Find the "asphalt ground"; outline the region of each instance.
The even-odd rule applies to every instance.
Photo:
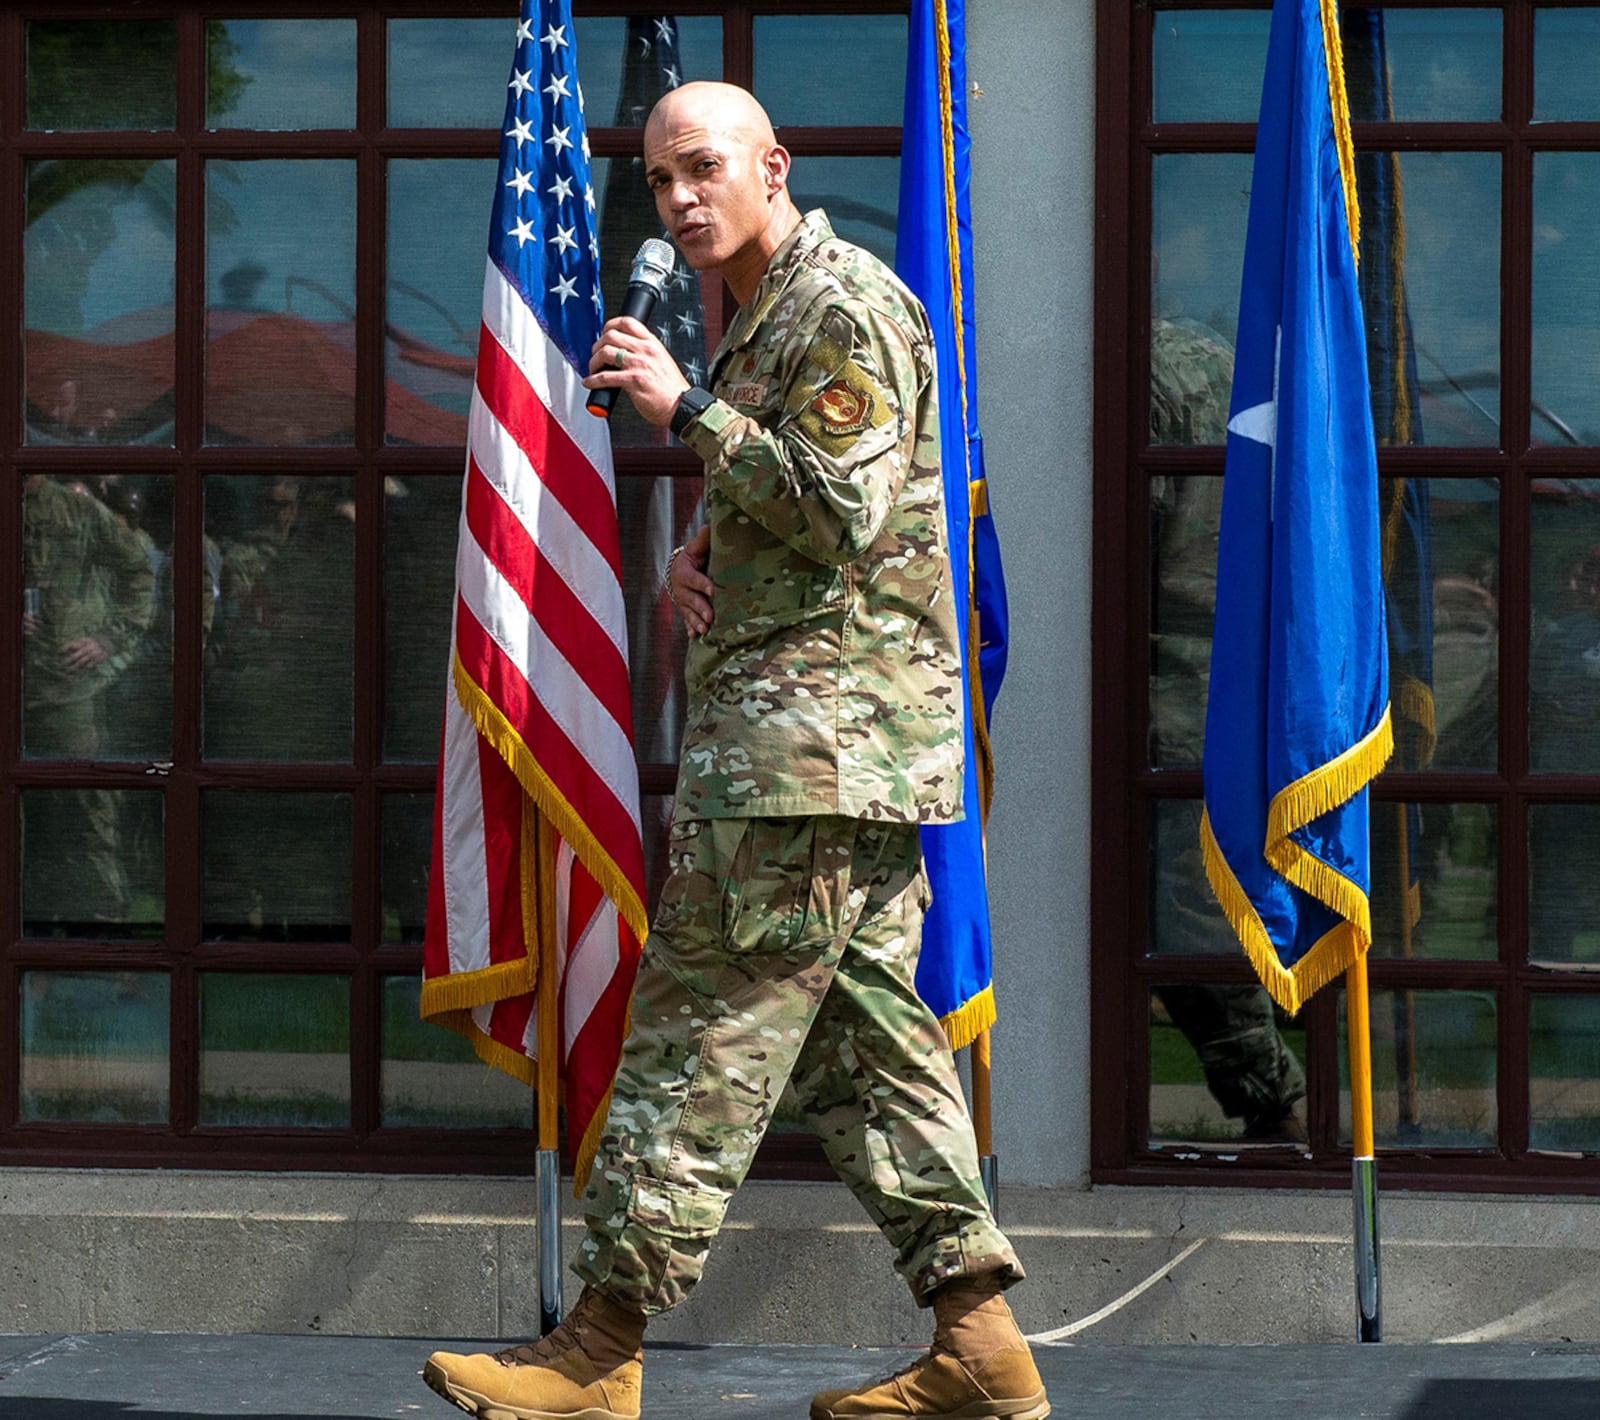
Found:
[[[1232,1420],[1260,1416],[1283,1420],[1351,1420],[1363,1416],[1401,1420],[1600,1420],[1600,1344],[1351,1345],[1169,1346],[1050,1346],[1036,1350],[1057,1420]],[[499,1343],[315,1336],[106,1334],[0,1337],[0,1420],[195,1420],[225,1416],[265,1420],[393,1420],[397,1417],[447,1418],[460,1413],[425,1388],[417,1372],[431,1349],[495,1349]],[[911,1349],[762,1345],[663,1345],[646,1348],[644,1420],[804,1420],[813,1390],[887,1375],[915,1354]]]

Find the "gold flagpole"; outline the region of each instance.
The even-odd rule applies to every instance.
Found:
[[[1359,952],[1346,973],[1347,1017],[1353,1152],[1352,1163],[1355,1229],[1355,1266],[1358,1313],[1358,1342],[1381,1342],[1381,1294],[1378,1247],[1377,1184],[1374,1137],[1368,978],[1365,952]]]
[[[554,865],[554,831],[545,816],[536,813],[537,824],[535,885],[537,904],[537,972],[535,999],[537,1041],[537,1135],[536,1184],[538,1200],[538,1263],[541,1335],[550,1333],[562,1319],[559,1190],[559,1018]]]
[[[972,1106],[973,1125],[979,1159],[980,1176],[991,1212],[998,1220],[998,1161],[993,1149],[991,1090],[991,1031],[986,1029],[974,1039],[971,1050]]]

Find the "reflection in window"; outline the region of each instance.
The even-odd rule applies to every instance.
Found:
[[[1600,710],[1600,481],[1550,480],[1535,484],[1532,503],[1531,631],[1529,702],[1531,763],[1535,771],[1600,772],[1600,737],[1594,732]]]
[[[1370,803],[1373,957],[1493,960],[1497,953],[1498,814],[1496,805],[1471,803],[1408,803],[1374,799]]]
[[[36,130],[157,130],[173,128],[176,114],[176,24],[170,20],[94,20],[89,21],[29,20],[26,30],[26,127]]]
[[[208,759],[348,761],[353,753],[355,503],[350,479],[261,475],[209,477],[205,483],[207,534],[218,561],[218,607],[207,650],[203,706],[203,745]]]
[[[1270,16],[1263,11],[1237,10],[1213,11],[1162,10],[1155,12],[1153,34],[1153,115],[1155,122],[1256,122],[1260,103]]]
[[[1161,768],[1196,767],[1201,761],[1216,587],[1216,561],[1223,479],[1203,476],[1157,476],[1150,481],[1153,578],[1149,695],[1151,764]],[[1196,379],[1204,378],[1203,364],[1196,372]],[[1210,409],[1208,396],[1200,404]]]
[[[794,201],[802,212],[818,207],[824,208],[836,234],[870,251],[886,263],[893,263],[898,201],[898,158],[804,157],[796,160],[788,183]]]
[[[309,445],[353,443],[354,409],[355,231],[355,163],[345,159],[210,161],[206,166],[207,228],[207,336],[205,382],[206,440],[213,444]]]
[[[420,976],[384,977],[381,1079],[382,1124],[388,1127],[529,1128],[533,1119],[533,1095],[527,1086],[480,1061],[468,1039],[419,1019]]]
[[[1234,960],[1240,951],[1239,941],[1212,892],[1205,873],[1200,843],[1201,800],[1176,799],[1151,801],[1149,952],[1166,955],[1218,954]]]
[[[1593,121],[1600,118],[1600,89],[1593,80],[1600,67],[1600,7],[1592,6],[1567,10],[1542,5],[1534,10],[1534,121]]]
[[[112,505],[126,504],[128,491],[115,476],[59,479],[34,472],[22,481],[23,545],[23,744],[29,758],[87,760],[117,757],[116,751],[137,751],[141,746],[130,743],[137,717],[125,722],[118,714],[128,691],[137,685],[138,666],[158,629],[154,543]]]
[[[405,476],[385,479],[384,528],[384,673],[383,692],[384,758],[390,761],[433,762],[438,752],[444,696],[449,677],[457,529],[462,483],[458,477]]]
[[[161,937],[164,925],[165,876],[162,795],[148,791],[75,788],[54,790],[26,790],[21,794],[22,830],[21,916],[23,936],[81,938]]]
[[[479,333],[485,259],[484,226],[461,220],[461,213],[489,209],[498,165],[493,159],[394,160],[387,167],[388,195],[385,358],[385,424],[387,442],[460,446],[465,444]]]
[[[677,17],[668,15],[578,18],[575,25],[579,51],[583,57],[584,97],[590,125],[641,128],[655,102],[664,92],[686,82],[722,78],[722,20],[716,16]]]
[[[351,936],[352,806],[349,794],[206,791],[202,797],[202,933],[209,939],[284,941],[349,941]]]
[[[1304,1033],[1275,1005],[1260,984],[1159,984],[1151,990],[1149,1038],[1150,1062],[1150,1144],[1217,1142],[1298,1145],[1307,1143],[1303,1101],[1306,1093]]]
[[[1530,1148],[1564,1152],[1600,1153],[1600,1041],[1600,996],[1535,994],[1530,997],[1529,1086]]]
[[[1342,49],[1352,117],[1354,121],[1492,121],[1501,117],[1501,17],[1497,10],[1461,8],[1402,9],[1397,7],[1341,8]]]
[[[200,1124],[206,1125],[341,1127],[350,1123],[350,979],[343,975],[231,973],[209,972],[200,974]]]
[[[775,126],[898,126],[902,119],[908,30],[904,15],[775,15],[755,17],[755,60],[753,92],[767,110]]]
[[[387,943],[422,943],[426,922],[428,882],[433,824],[433,794],[387,794],[382,799],[381,883],[382,887],[382,942]]]
[[[208,23],[207,128],[294,130],[355,127],[356,71],[356,25],[353,19],[315,20],[218,20]]]
[[[482,19],[391,19],[387,24],[388,123],[390,127],[493,128],[501,123],[505,112],[508,55],[515,21],[508,18]]]
[[[163,1123],[169,1115],[169,979],[164,973],[148,971],[27,971],[21,973],[20,1030],[20,1119],[28,1122]]]
[[[1370,999],[1374,1124],[1376,1142],[1383,1147],[1483,1148],[1495,1145],[1498,1126],[1496,1083],[1498,1051],[1496,998],[1492,993],[1409,990],[1373,991]],[[1338,1021],[1341,1141],[1348,1143],[1351,1128],[1345,996],[1340,989]]]
[[[1529,961],[1592,966],[1600,963],[1600,804],[1535,804],[1528,807],[1529,897]]]
[[[25,414],[28,443],[171,443],[173,439],[173,303],[176,217],[175,164],[170,160],[47,159],[27,163],[27,223],[24,239],[25,356]]]
[[[1592,375],[1600,363],[1600,275],[1590,251],[1595,191],[1600,190],[1600,153],[1546,152],[1534,155],[1533,202],[1533,306],[1532,387],[1535,410],[1534,438],[1556,446],[1600,444],[1600,389]]]

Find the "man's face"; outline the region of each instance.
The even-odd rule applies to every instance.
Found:
[[[647,175],[660,218],[693,270],[721,269],[759,239],[770,221],[771,177],[763,161],[765,155],[757,144],[724,129],[706,109],[687,109],[654,116],[644,138]]]

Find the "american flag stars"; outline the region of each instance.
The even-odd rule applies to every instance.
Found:
[[[491,258],[523,295],[562,352],[581,371],[587,368],[588,353],[601,323],[602,311],[591,153],[584,120],[569,0],[546,0],[536,17],[518,23],[516,52],[508,83],[507,110],[501,149],[501,181],[489,240]]]

